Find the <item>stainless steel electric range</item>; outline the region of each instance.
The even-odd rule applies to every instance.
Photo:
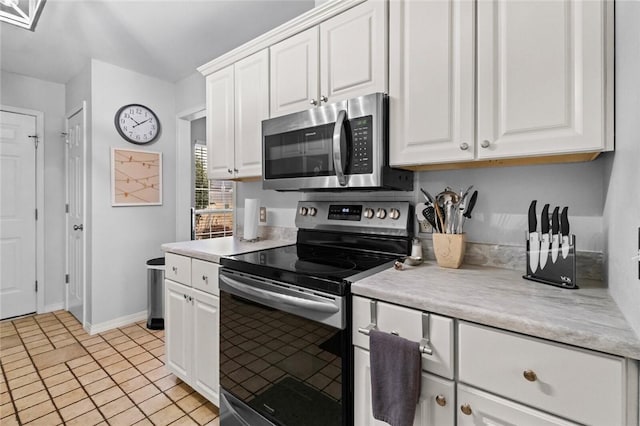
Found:
[[[221,305],[220,332],[221,426],[251,425],[320,426],[340,426],[353,424],[353,398],[350,285],[360,279],[392,266],[394,261],[409,254],[411,242],[410,236],[411,208],[408,202],[321,202],[303,201],[298,204],[296,223],[298,231],[296,244],[233,256],[221,259],[220,282]]]

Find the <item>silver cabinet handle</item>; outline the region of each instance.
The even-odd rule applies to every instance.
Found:
[[[469,146],[468,143],[461,143],[460,145],[460,149],[464,151],[467,150],[468,150]]]
[[[320,100],[321,102],[325,102],[325,104],[328,100],[328,97],[327,97],[323,95],[321,95]]]
[[[332,304],[314,301],[288,295],[276,293],[247,285],[226,276],[220,275],[219,280],[237,291],[246,295],[250,295],[256,298],[268,301],[285,304],[291,306],[322,312],[334,313],[339,311],[339,307]]]
[[[205,275],[203,275],[202,278],[203,282],[204,280],[207,285],[208,283],[208,277]]]
[[[188,297],[185,293],[183,296],[185,301],[189,300],[188,299]]]
[[[232,169],[228,168],[227,170],[229,174],[232,174],[233,170],[232,172]]]
[[[311,99],[310,102],[310,104],[316,106],[314,105],[318,105],[318,101],[314,99]]]
[[[338,113],[336,121],[334,128],[333,137],[333,154],[334,170],[340,186],[346,186],[347,182],[345,177],[342,163],[341,142],[341,138],[343,127],[344,122],[346,118],[346,111],[341,109]]]
[[[175,266],[172,266],[172,271],[177,274],[178,270],[179,269]]]
[[[74,225],[73,228],[74,231],[80,230],[81,232],[83,229],[83,225],[81,224],[79,225]]]
[[[486,140],[483,140],[481,143],[481,147],[484,148],[488,148],[490,145],[491,144],[490,141]]]

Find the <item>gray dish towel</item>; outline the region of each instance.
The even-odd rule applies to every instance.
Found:
[[[375,330],[370,330],[370,348],[372,409],[374,418],[385,422],[393,426],[412,426],[420,393],[421,373],[421,355],[418,342],[413,342],[397,336]]]

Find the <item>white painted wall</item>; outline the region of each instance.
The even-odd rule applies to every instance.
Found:
[[[68,114],[72,110],[77,108],[81,105],[83,101],[86,102],[87,113],[86,134],[86,156],[87,160],[85,166],[87,171],[91,170],[92,136],[91,116],[92,106],[91,79],[91,61],[88,61],[80,73],[72,78],[65,86],[65,108]],[[91,186],[91,174],[87,172],[87,182],[85,183],[87,188],[85,201],[86,209],[85,213],[86,217],[84,225],[84,233],[87,240],[87,247],[91,247],[92,237],[92,226],[91,205],[92,195],[89,189]],[[86,257],[86,264],[85,277],[87,277],[87,282],[85,288],[86,293],[85,298],[87,301],[85,308],[86,316],[85,321],[89,322],[92,315],[92,296],[91,277],[92,255],[91,250],[87,250]]]
[[[193,74],[175,83],[175,94],[176,112],[178,113],[198,107],[204,108],[206,100],[205,87],[205,77],[200,73],[196,71]]]
[[[0,70],[0,103],[9,106],[41,111],[44,113],[44,139],[42,143],[44,150],[44,184],[45,198],[44,211],[41,217],[44,221],[45,235],[44,234],[45,257],[44,261],[45,275],[42,283],[45,294],[45,309],[60,308],[63,302],[64,276],[64,239],[65,219],[64,206],[65,200],[64,181],[64,139],[60,136],[64,129],[65,105],[65,88],[63,84],[54,83]]]
[[[174,84],[166,82],[92,59],[92,152],[91,156],[92,226],[92,268],[91,275],[92,297],[92,315],[89,322],[94,325],[146,310],[146,260],[164,255],[160,249],[160,244],[175,240],[176,213],[175,208],[176,193],[175,168],[175,115]],[[163,153],[163,205],[143,207],[112,207],[110,195],[110,155],[112,147],[136,148]],[[119,136],[114,127],[114,115],[119,107],[129,103],[142,103],[155,111],[162,125],[162,133],[159,139],[152,144],[139,147],[126,142]]]
[[[640,1],[621,1],[616,3],[616,83],[616,121],[615,125],[616,141],[615,153],[607,159],[605,174],[606,199],[604,209],[604,227],[606,238],[606,258],[609,288],[613,297],[635,331],[640,334],[640,283],[638,275],[638,261],[630,259],[638,251],[638,229],[640,223],[640,85],[637,80],[640,75],[640,32],[637,27],[640,20]]]

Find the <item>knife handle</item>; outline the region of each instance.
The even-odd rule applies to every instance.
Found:
[[[569,235],[570,228],[568,218],[568,207],[564,207],[561,213],[560,224],[561,233],[564,237]]]
[[[559,223],[559,207],[555,207],[552,214],[551,228],[552,232],[554,235],[558,234],[560,228]]]
[[[549,230],[549,209],[550,205],[549,204],[545,204],[542,211],[541,216],[541,232],[544,234],[548,234]]]
[[[533,200],[529,206],[528,217],[529,233],[537,232],[536,231],[537,227],[536,206],[537,200]]]

